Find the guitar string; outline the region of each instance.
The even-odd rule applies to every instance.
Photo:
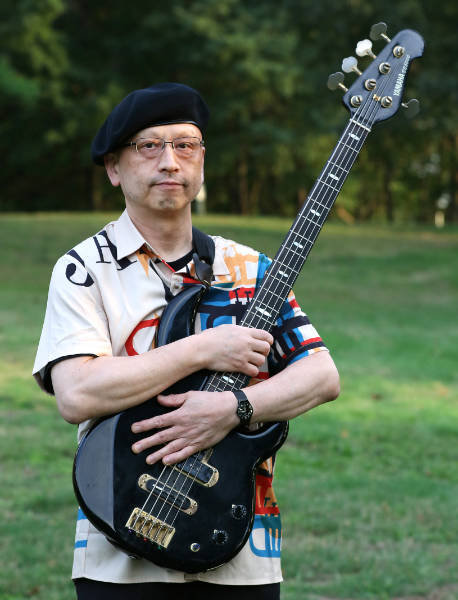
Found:
[[[338,167],[349,174],[349,165],[358,157],[352,155],[346,148],[350,149],[352,153],[359,152],[367,136],[370,131],[359,132],[361,126],[365,127],[364,120],[370,125],[373,115],[379,108],[372,95],[367,95],[366,100],[356,112],[353,118],[355,122],[350,121],[341,137],[342,142],[338,143],[327,162],[319,179],[324,179],[325,173],[333,170],[331,166],[334,162],[339,163]],[[328,186],[323,182],[322,189],[324,193],[319,192],[316,197],[316,191],[319,185],[315,185],[310,194],[310,209],[319,212],[321,206],[330,211],[329,201],[333,202],[341,189]],[[310,221],[310,225],[306,223],[306,231],[290,231],[282,246],[285,247],[295,233],[308,239],[314,228],[322,226],[327,215],[321,215],[317,222],[309,219],[302,209],[298,216],[298,220]],[[272,285],[263,287],[264,296],[272,295],[280,296],[277,289],[284,286],[278,280],[274,279]],[[296,271],[302,260],[302,256],[296,257],[293,253],[292,260],[289,264],[291,270]],[[390,80],[394,79],[394,73],[383,80],[379,94],[383,92]],[[226,372],[223,376],[226,380],[231,379],[239,379]],[[278,262],[274,260],[271,266],[278,269]],[[356,130],[361,135],[354,135]],[[341,160],[344,153],[345,162]]]
[[[344,149],[345,147],[349,148],[352,152],[359,152],[369,132],[368,131],[362,136],[355,136],[356,127],[361,127],[363,123],[364,118],[366,118],[366,122],[370,122],[372,116],[378,111],[378,106],[377,102],[371,102],[371,97],[369,96],[366,101],[355,113],[353,120],[356,117],[361,118],[361,122],[354,121],[352,127],[352,119],[347,125],[339,141],[327,162],[322,172],[323,176],[325,174],[328,166],[333,163],[335,157],[340,164],[335,166],[347,172],[348,175],[349,170],[347,167],[348,164],[354,162],[358,156],[351,157],[350,153]],[[343,180],[338,189],[328,185],[323,182],[323,189],[324,193],[322,195],[318,194],[317,198],[313,198],[314,190],[320,186],[315,185],[309,196],[312,206],[309,212],[315,208],[322,206],[329,211],[332,206],[332,202],[334,201],[343,185],[344,181]],[[305,211],[301,210],[297,218],[298,220],[302,218],[306,221],[306,229],[304,232],[296,234],[310,241],[309,236],[310,234],[309,229],[310,227],[312,232],[318,227],[321,228],[327,216],[327,213],[321,224],[319,220],[317,222],[307,219],[307,215],[301,214]],[[187,497],[192,486],[197,479],[200,471],[203,465],[202,461],[194,477],[190,478],[183,474],[183,481],[180,489],[178,493],[182,492],[185,483],[190,479],[188,489],[185,495]],[[247,378],[242,374],[235,374],[231,373],[226,375],[226,379],[232,380],[235,383],[241,383],[240,378],[243,382]],[[303,261],[302,255],[295,253],[298,257],[293,257],[294,265],[293,270],[297,271],[297,265]],[[191,468],[191,472],[198,458],[198,452],[186,459],[184,465],[188,464],[189,458],[195,457]],[[280,296],[273,291],[273,288],[265,287],[264,290],[266,297],[268,294]],[[341,154],[346,153],[344,157],[349,159],[345,165],[345,167],[341,167],[342,161]],[[289,237],[295,234],[291,231],[283,243],[282,248],[286,246]],[[283,287],[282,282],[273,280],[273,281],[276,286],[275,290],[278,291],[278,286]],[[385,84],[379,92],[381,94],[388,84],[388,78],[384,80]],[[173,508],[173,504],[171,504],[168,512],[164,519],[168,518],[170,513]],[[171,525],[174,523],[179,513],[179,509],[177,509]],[[355,149],[352,145],[352,141],[350,141],[350,145],[348,145],[349,138],[354,141],[357,138],[355,145]],[[372,107],[372,114],[368,119],[367,115],[371,110]],[[158,483],[161,479],[161,476],[165,469],[165,466],[162,472],[158,479]],[[207,390],[211,387],[211,382],[206,386]],[[359,144],[361,137],[363,137],[359,148],[356,148]],[[341,142],[345,137],[348,139],[345,142]],[[331,200],[331,205],[327,206],[328,201]],[[340,155],[335,156],[338,150]],[[147,506],[148,498],[144,505]],[[366,108],[366,116],[363,114]],[[155,503],[155,505],[159,499],[159,495]],[[173,465],[171,472],[173,472],[174,467]],[[232,389],[237,389],[235,385]],[[228,389],[226,386],[223,391]],[[213,377],[218,376],[216,373]],[[342,149],[338,147],[342,145]],[[154,506],[149,513],[153,510]],[[150,497],[152,492],[151,492],[149,496]],[[320,213],[319,217],[321,217]]]
[[[188,489],[185,495],[187,496],[193,484],[197,479],[197,474],[194,478],[190,478],[189,484],[188,485]],[[173,525],[179,513],[179,511],[177,510],[174,518],[171,525]],[[171,506],[165,518],[166,520],[169,515],[172,509],[172,506]],[[179,491],[182,491],[184,486],[184,481],[181,487]],[[202,466],[202,462],[201,465],[198,471],[199,473]],[[195,460],[194,461],[194,465],[197,458],[197,456]],[[234,376],[232,375],[231,380]],[[267,290],[268,294],[269,290]]]
[[[350,123],[344,131],[342,138],[347,138],[345,142],[338,144],[336,148],[331,155],[322,173],[325,173],[328,165],[332,163],[333,159],[342,164],[342,159],[341,155],[345,153],[345,158],[350,159],[341,168],[349,173],[348,164],[356,159],[356,157],[352,157],[349,152],[344,148],[348,148],[353,152],[359,152],[367,136],[355,136],[358,138],[354,146],[347,144],[348,140],[355,140],[354,133],[357,126],[361,125],[365,117],[371,110],[372,103],[374,110],[378,109],[377,103],[371,101],[370,95],[362,106],[360,110],[356,111],[355,115],[361,119],[360,123]],[[324,194],[320,196],[320,193],[317,198],[313,198],[313,191],[311,194],[312,206],[319,205],[326,207],[326,209],[330,209],[327,204],[330,199],[333,201],[340,190],[333,188],[330,190],[324,189]],[[232,384],[236,383],[240,383],[240,379],[244,380],[246,376],[239,377],[239,374],[234,375],[235,374],[225,374],[226,381],[232,381]],[[310,234],[309,229],[315,227],[323,225],[309,220],[309,223],[306,223],[306,230],[301,234],[308,238]],[[275,292],[273,290],[272,286],[264,289],[266,295],[270,294],[277,295],[278,287],[282,283],[274,280]],[[294,264],[293,269],[297,269],[297,264],[301,262],[302,258],[300,255]],[[193,481],[189,481],[187,495],[197,477]],[[299,218],[303,217],[307,222],[307,218],[300,214]],[[231,385],[232,389],[237,389],[235,385]],[[370,122],[370,118],[366,118],[366,122]],[[223,391],[229,388],[225,385]],[[212,385],[207,385],[208,390]],[[286,246],[286,242],[282,245]],[[218,385],[215,386],[217,390]],[[337,194],[334,194],[335,190]]]
[[[165,499],[162,503],[156,516],[156,518],[160,518],[163,522],[157,529],[154,540],[158,543],[157,540],[164,527],[167,531],[167,528],[172,527],[181,509],[176,508],[176,513],[172,520],[172,523],[167,523],[166,521],[169,516],[171,511],[174,508],[173,497],[171,501],[170,499],[174,492],[178,499],[182,495],[188,495],[186,494],[182,494],[182,490],[186,481],[186,476],[178,469],[176,465],[166,466],[165,467],[170,469],[169,479],[174,470],[177,474],[177,477],[170,488],[168,493]],[[174,488],[180,474],[183,478],[180,489]],[[159,495],[148,513],[152,517],[152,512],[156,505],[160,500]],[[190,469],[192,470],[198,459],[197,452],[194,456],[196,456]],[[169,505],[168,510],[164,516],[160,517],[162,510],[167,510],[167,505]],[[153,527],[158,524],[152,523],[148,531],[148,535],[149,535]]]

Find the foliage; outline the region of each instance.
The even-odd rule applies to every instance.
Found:
[[[341,2],[301,0],[263,0],[177,0],[161,5],[142,0],[132,3],[78,0],[19,0],[0,9],[3,49],[0,55],[0,137],[9,150],[4,156],[2,210],[117,208],[123,204],[118,190],[111,190],[102,169],[91,166],[89,148],[92,137],[112,107],[130,91],[160,81],[183,81],[200,90],[213,110],[208,134],[206,176],[210,209],[247,213],[294,214],[332,149],[345,120],[345,112],[335,106],[338,98],[324,87],[328,74],[340,68],[340,59],[352,53],[356,40],[366,37],[373,22],[387,21],[390,35],[403,28],[417,29],[426,40],[425,57],[413,64],[405,95],[420,96],[422,111],[415,121],[407,123],[399,116],[376,129],[353,172],[354,185],[340,202],[354,217],[431,221],[439,197],[445,193],[450,200],[449,217],[456,217],[456,129],[457,115],[456,80],[451,76],[456,48],[454,26],[458,11],[456,3],[446,0],[438,11],[433,3],[419,0],[403,0],[387,8],[384,1],[345,0]]]

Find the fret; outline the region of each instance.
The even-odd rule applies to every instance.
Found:
[[[294,269],[288,264],[287,264],[280,260],[276,258],[275,259],[275,263],[280,264],[284,270],[289,269],[292,273],[290,274],[294,274],[296,276],[300,273]]]
[[[299,232],[295,232],[295,236],[298,237],[307,242],[310,244],[313,244],[314,240],[309,239],[309,238],[304,235],[300,234]],[[299,245],[300,247],[300,244],[296,244],[294,245]],[[293,243],[295,243],[294,241]],[[302,245],[301,247],[303,247]]]
[[[359,150],[358,150],[354,148],[350,145],[343,141],[339,144],[339,145],[347,148],[353,152],[354,154],[355,152],[355,158],[358,154]],[[344,157],[347,158],[347,156]]]
[[[332,164],[335,167],[341,169],[346,172],[348,173],[348,170],[336,163],[330,160],[329,159],[328,164]]]
[[[327,186],[333,190],[337,192],[340,191],[340,188],[336,188],[332,186],[332,185],[326,182],[321,179],[318,179],[322,184]]]
[[[298,252],[291,248],[286,251],[297,256],[302,257],[302,253]]]
[[[315,225],[319,225],[319,222],[315,221],[311,218],[310,218],[307,216],[304,218],[309,222]]]
[[[310,200],[314,203],[328,211],[332,208],[316,199],[313,199],[312,195],[313,191],[310,196]],[[304,216],[305,215],[301,214],[300,213],[299,218],[303,218]]]
[[[281,295],[271,290],[273,289],[266,289],[266,292],[268,292],[269,296],[274,298],[283,302],[284,298],[283,295]]]

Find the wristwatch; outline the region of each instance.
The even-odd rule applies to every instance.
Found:
[[[253,414],[253,408],[246,395],[242,390],[232,390],[238,402],[236,413],[240,420],[240,424],[243,426],[247,426],[250,424],[250,420]]]

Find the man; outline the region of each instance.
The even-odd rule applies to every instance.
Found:
[[[53,271],[45,321],[33,373],[42,387],[56,396],[59,410],[66,421],[79,425],[79,440],[95,418],[113,414],[157,396],[160,403],[175,410],[132,425],[132,431],[144,434],[131,450],[138,453],[154,447],[145,460],[173,465],[199,450],[214,446],[240,424],[287,420],[338,396],[338,373],[318,334],[290,294],[271,333],[237,325],[270,261],[250,248],[219,237],[209,237],[192,229],[191,204],[203,183],[204,149],[203,135],[208,121],[208,108],[198,92],[182,84],[164,83],[130,93],[112,112],[93,140],[92,157],[96,164],[104,165],[111,183],[121,187],[127,205],[122,217],[60,258]],[[132,559],[112,546],[88,521],[81,510],[78,517],[73,575],[79,599],[185,598],[272,600],[279,598],[280,566],[280,515],[272,488],[273,458],[260,465],[257,477],[256,517],[250,540],[234,559],[215,570],[192,575],[162,568],[148,561]],[[165,305],[185,287],[198,283],[202,237],[214,253],[212,285],[200,305],[194,334],[161,347],[154,347],[155,335]],[[172,384],[201,369],[243,373],[259,383],[244,388],[243,393],[194,391],[162,395]]]

